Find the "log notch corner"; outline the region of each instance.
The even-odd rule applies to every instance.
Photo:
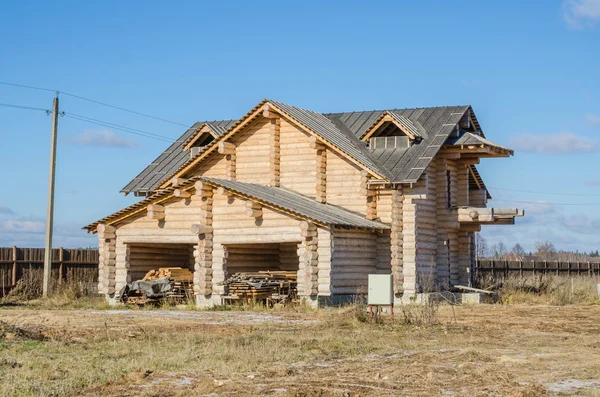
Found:
[[[116,229],[115,227],[103,224],[99,224],[97,228],[99,243],[99,265],[98,288],[98,293],[110,295],[116,293]]]
[[[195,182],[195,198],[201,201],[200,206],[200,224],[193,224],[191,227],[191,233],[198,236],[198,242],[194,249],[193,255],[195,260],[194,273],[194,291],[197,296],[206,296],[211,295],[213,291],[212,284],[212,275],[213,231],[212,225],[213,215],[212,211],[213,207],[213,188],[202,181]]]
[[[304,298],[317,295],[318,293],[318,241],[318,234],[317,227],[314,223],[306,221],[300,221],[300,227],[302,240],[298,247],[299,266],[298,277],[298,295]]]
[[[280,130],[281,120],[279,115],[273,111],[272,107],[268,103],[263,106],[263,116],[269,120],[269,126],[270,132],[269,145],[270,149],[269,166],[270,178],[269,185],[275,187],[280,187]]]

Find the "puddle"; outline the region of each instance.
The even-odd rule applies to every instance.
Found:
[[[558,393],[563,392],[567,392],[579,389],[590,388],[600,388],[600,379],[584,381],[584,380],[571,379],[569,380],[565,380],[546,385],[546,387],[549,391]]]

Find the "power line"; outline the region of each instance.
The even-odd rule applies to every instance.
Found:
[[[96,122],[106,124],[112,127],[115,127],[125,129],[143,134],[150,136],[167,140],[171,142],[175,141],[170,137],[141,130],[121,125],[110,122],[92,118],[85,116],[69,112],[65,112],[65,116],[66,115],[74,116],[82,121]]]
[[[541,194],[557,195],[578,196],[600,196],[600,194],[584,193],[569,193],[551,192],[547,192],[531,191],[525,190],[509,189],[505,188],[489,187],[491,189],[507,191],[518,192],[526,193]]]
[[[184,124],[165,119],[139,112],[112,105],[102,102],[87,98],[72,94],[65,92],[61,92],[61,94],[69,96],[97,104],[108,107],[131,113],[149,118],[180,126],[189,127],[189,125]]]
[[[491,199],[495,201],[506,202],[525,204],[546,205],[570,206],[600,206],[600,203],[561,203],[543,202],[521,201],[513,200]]]
[[[137,132],[140,130],[134,130],[127,127],[123,127],[115,125],[115,124],[98,121],[94,121],[86,118],[81,118],[69,113],[65,113],[65,117],[67,117],[81,121],[121,131],[136,135],[171,143],[176,142],[171,139],[166,139],[162,137],[153,135],[155,134],[149,135],[151,133],[143,133]]]
[[[32,86],[17,84],[4,82],[0,82],[1,85],[13,86],[16,87],[32,89],[44,91],[55,92],[57,92],[57,90]]]
[[[6,107],[23,109],[28,110],[34,110],[38,111],[49,112],[49,110],[41,108],[31,107],[27,106],[10,104],[0,103],[0,106]]]
[[[93,103],[112,108],[145,117],[176,125],[182,126],[187,128],[190,125],[172,121],[170,120],[131,110],[92,99],[62,91],[47,88],[18,84],[4,82],[0,82],[3,85],[12,86],[31,89],[58,93],[75,98]]]

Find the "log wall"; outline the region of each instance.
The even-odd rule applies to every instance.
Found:
[[[281,186],[298,192],[314,199],[316,191],[315,187],[316,181],[316,173],[317,161],[315,149],[310,148],[309,135],[285,120],[281,118],[280,135],[280,182]]]
[[[235,179],[242,182],[262,184],[267,185],[271,182],[270,167],[271,139],[271,124],[269,119],[259,118],[235,138],[236,151],[235,155],[236,167]]]
[[[378,272],[378,239],[376,233],[363,231],[337,230],[333,230],[333,242],[331,274],[331,294],[363,294],[367,292],[368,288],[368,274],[373,274]]]
[[[361,174],[361,169],[333,151],[327,150],[327,157],[326,180],[326,199],[327,203],[339,206],[347,209],[351,211],[366,215],[366,197],[364,193],[364,188],[360,188],[364,178]]]
[[[129,279],[133,281],[142,279],[149,270],[156,270],[162,267],[180,267],[189,269],[193,271],[194,259],[192,253],[192,244],[154,244],[131,244],[128,246],[129,250]]]

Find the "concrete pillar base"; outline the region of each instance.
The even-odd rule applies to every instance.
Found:
[[[222,300],[221,296],[216,294],[211,294],[213,295],[202,296],[204,295],[196,295],[196,307],[200,309],[209,309],[222,304]]]

